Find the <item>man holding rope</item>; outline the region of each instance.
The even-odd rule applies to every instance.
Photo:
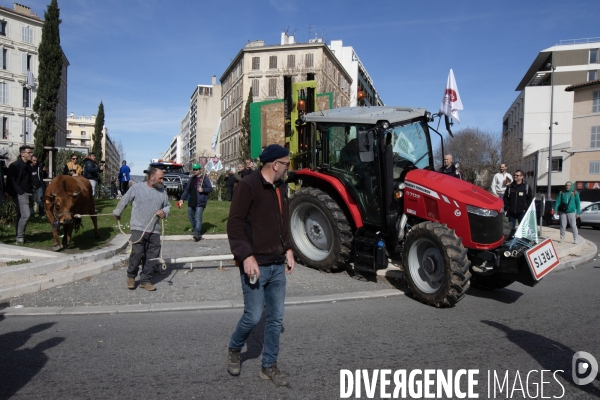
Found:
[[[140,263],[143,262],[139,286],[149,291],[153,291],[157,289],[151,282],[154,266],[159,258],[161,245],[159,219],[166,218],[171,210],[166,191],[163,186],[164,174],[160,169],[150,168],[148,172],[149,177],[147,182],[133,185],[122,198],[113,212],[114,218],[120,221],[120,216],[124,209],[129,203],[133,203],[130,223],[132,248],[127,271],[127,287],[132,290],[136,288],[135,279],[138,273]]]

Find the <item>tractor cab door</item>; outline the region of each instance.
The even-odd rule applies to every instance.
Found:
[[[368,126],[343,124],[337,125],[328,124],[327,126],[320,126],[319,130],[324,143],[323,162],[329,165],[328,170],[324,172],[337,178],[344,185],[356,202],[363,217],[363,222],[367,225],[382,226],[383,221],[381,212],[380,173],[378,168],[380,155],[379,150],[380,145],[373,130]]]

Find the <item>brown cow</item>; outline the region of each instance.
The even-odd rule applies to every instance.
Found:
[[[91,218],[94,226],[94,231],[96,239],[100,236],[97,224],[97,219],[91,184],[88,179],[80,176],[59,175],[52,180],[46,189],[45,194],[42,198],[45,204],[45,209],[47,217],[52,226],[53,242],[53,250],[58,251],[70,244],[73,230],[76,223],[75,215],[92,214]],[[58,231],[61,224],[63,225],[64,237],[63,235],[62,246],[59,241]]]

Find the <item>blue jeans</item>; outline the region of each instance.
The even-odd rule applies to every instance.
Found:
[[[34,198],[34,202],[36,202],[37,203],[39,208],[38,213],[40,217],[44,217],[45,216],[44,205],[42,198],[44,195],[44,188],[40,187],[36,189],[35,188],[33,194]],[[30,213],[33,217],[34,214],[33,203],[30,208]]]
[[[266,304],[266,319],[264,333],[264,346],[262,356],[262,365],[267,368],[277,361],[279,349],[279,341],[284,313],[284,306],[286,287],[286,268],[284,264],[274,264],[260,267],[260,279],[252,286],[248,277],[242,270],[241,275],[241,282],[244,298],[244,313],[238,323],[228,346],[233,349],[242,349],[252,330],[262,318],[263,309]]]
[[[514,213],[508,212],[507,215],[510,224],[512,229],[515,229],[517,226],[522,220],[525,214],[525,211],[524,211],[520,213]]]
[[[203,212],[205,207],[188,207],[188,217],[190,222],[192,226],[193,236],[196,237],[196,236],[200,237],[202,228],[202,218]]]

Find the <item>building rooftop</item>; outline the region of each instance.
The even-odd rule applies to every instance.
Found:
[[[600,85],[600,79],[596,79],[598,80],[594,80],[572,85],[565,88],[565,91],[569,91],[568,92],[589,87]]]

